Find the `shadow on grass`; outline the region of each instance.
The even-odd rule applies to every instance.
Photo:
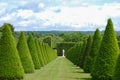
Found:
[[[82,71],[71,71],[74,73],[85,73]]]
[[[93,80],[90,78],[74,78],[77,80]]]
[[[72,72],[75,73],[84,73],[84,71],[82,69],[78,68],[75,69],[74,68]]]

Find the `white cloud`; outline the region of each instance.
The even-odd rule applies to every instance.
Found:
[[[6,21],[11,20],[11,16],[7,14],[5,17],[0,18],[0,21]]]
[[[90,12],[88,8],[84,7],[77,7],[71,8],[67,7],[63,7],[62,6],[61,11],[60,13],[56,13],[52,11],[51,12],[51,8],[50,10],[45,10],[47,11],[38,14],[38,16],[39,18],[47,21],[47,25],[49,21],[49,24],[53,25],[54,24],[59,24],[69,26],[80,27],[85,25],[85,23],[94,23],[99,24],[103,23],[102,21],[104,21],[104,18],[101,20],[101,17],[106,17],[104,15],[100,14],[98,14],[99,12],[98,13],[96,9],[97,14],[94,14],[95,10],[94,12]],[[89,16],[88,14],[89,12]]]
[[[0,2],[0,14],[4,13],[6,9],[8,4],[3,2]]]
[[[26,20],[28,21],[24,21],[18,22],[18,25],[26,27],[30,27],[27,25],[30,25],[36,23],[35,20]]]
[[[112,4],[106,4],[102,6],[102,9],[103,13],[104,13],[108,16],[112,17],[116,17],[120,16],[120,3],[114,3]]]
[[[22,17],[24,19],[28,19],[34,16],[34,12],[31,10],[26,10],[20,9],[19,11],[18,9],[17,15],[18,17]]]
[[[96,6],[80,7],[52,7],[43,12],[39,13],[36,15],[38,18],[43,20],[46,21],[44,25],[54,25],[58,24],[68,26],[79,28],[87,26],[88,24],[99,25],[106,25],[106,20],[111,17],[112,19],[112,17],[116,17],[120,16],[120,11],[119,6],[120,4],[113,4],[115,5],[110,5]],[[54,12],[55,9],[59,9],[62,10],[58,13]]]
[[[35,26],[39,28],[39,24],[43,26],[42,27],[53,26],[59,25],[62,26],[69,26],[70,28],[81,29],[85,29],[86,25],[88,29],[88,25],[89,26],[94,29],[95,25],[103,26],[106,25],[106,21],[109,17],[113,18],[120,17],[120,3],[115,3],[100,5],[99,6],[95,5],[90,5],[89,7],[87,4],[83,4],[81,5],[86,5],[88,6],[73,6],[75,7],[60,6],[50,7],[46,8],[44,3],[39,3],[39,5],[37,5],[41,8],[44,8],[44,10],[39,12],[35,12],[32,10],[24,9],[20,9],[16,11],[9,14],[7,14],[0,18],[0,21],[14,21],[14,24],[18,24],[19,26],[28,27],[33,27]],[[7,5],[3,3],[2,5],[5,6]],[[74,5],[76,3],[75,1]],[[18,19],[21,18],[21,20]]]
[[[39,3],[38,6],[40,8],[44,8],[45,6],[45,4],[43,3]]]
[[[8,4],[4,2],[0,2],[0,8],[7,6]]]

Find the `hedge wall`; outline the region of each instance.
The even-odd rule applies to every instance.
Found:
[[[81,52],[80,54],[81,50],[81,49],[83,42],[78,42],[80,43],[76,43],[76,45],[70,48],[66,53],[66,58],[67,58],[76,65],[78,65],[79,63],[80,58],[79,60],[80,56]]]
[[[58,56],[62,56],[62,51],[64,48],[65,52],[69,49],[75,45],[75,43],[73,42],[64,42],[62,43],[57,43],[57,52]]]

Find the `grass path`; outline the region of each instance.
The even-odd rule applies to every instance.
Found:
[[[74,65],[67,59],[63,57],[58,57],[58,58],[48,64],[40,69],[41,70],[36,70],[35,73],[30,74],[26,74],[24,80],[90,80],[91,76],[90,78],[90,74],[84,73],[83,74],[83,70],[78,67],[77,67]]]

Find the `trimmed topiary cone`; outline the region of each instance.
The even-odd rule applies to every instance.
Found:
[[[120,80],[120,55],[119,53],[119,57],[118,57],[115,69],[114,73],[113,78],[112,80]]]
[[[30,34],[27,41],[30,52],[30,53],[32,57],[33,62],[35,67],[35,69],[40,69],[40,64],[37,52],[37,49],[35,44],[35,40],[32,35],[33,34]]]
[[[88,41],[84,40],[81,48],[79,59],[79,63],[78,64],[81,69],[83,65],[80,63],[82,63],[82,59],[86,46],[87,42]]]
[[[4,26],[2,36],[0,42],[0,79],[3,80],[11,80],[22,79],[24,76],[24,70],[22,66],[18,52],[16,46],[14,39],[14,38],[10,29],[8,25],[6,24],[2,25]]]
[[[87,40],[87,44],[86,45],[85,50],[81,59],[80,67],[83,68],[87,57],[90,51],[92,42],[92,37],[90,35]]]
[[[30,54],[30,53],[27,43],[24,32],[21,32],[17,46],[18,51],[19,53],[19,57],[20,55],[21,60],[25,73],[33,73],[34,71],[34,66],[31,55]]]
[[[113,28],[113,24],[111,19],[108,19],[108,22],[106,28],[101,44],[98,54],[96,58],[95,65],[94,63],[93,69],[91,73],[92,77],[92,80],[112,80],[114,70],[116,63],[117,57],[118,59],[119,49],[118,44],[116,36],[116,34]]]
[[[89,73],[91,72],[92,66],[94,63],[95,58],[98,53],[99,47],[100,49],[101,39],[102,38],[99,30],[100,29],[96,29],[96,30],[93,37],[93,41],[91,47],[91,51],[90,49],[89,55],[88,55],[84,65],[84,72]]]
[[[37,38],[36,37],[35,42],[37,50],[37,55],[38,53],[39,61],[42,68],[44,66],[43,59],[40,49],[39,42]]]

